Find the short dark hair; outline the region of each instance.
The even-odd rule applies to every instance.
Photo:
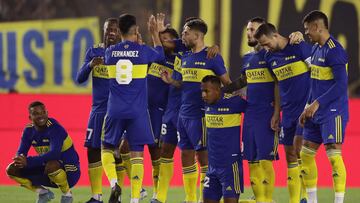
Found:
[[[119,20],[116,18],[114,18],[110,17],[112,18],[107,18],[104,23],[114,24],[118,24]]]
[[[179,34],[177,32],[174,28],[169,27],[167,28],[163,31],[159,33],[161,34],[168,33],[175,38],[179,38]]]
[[[207,32],[207,25],[203,20],[199,19],[195,19],[193,20],[192,20],[186,23],[186,27],[187,26],[192,30],[196,30],[201,32],[205,35]]]
[[[266,22],[266,20],[264,18],[257,16],[258,17],[254,17],[248,20],[248,24],[250,22],[255,22],[261,24],[267,23]]]
[[[120,15],[118,20],[119,22],[119,28],[122,34],[127,34],[132,26],[136,25],[136,17],[132,15],[128,14],[124,14]]]
[[[201,18],[192,16],[193,17],[189,17],[185,19],[185,23],[187,23],[193,20],[199,20],[203,21]]]
[[[328,30],[328,19],[325,13],[322,12],[318,10],[313,10],[304,17],[302,22],[304,25],[305,21],[306,23],[310,23],[320,19],[323,20],[325,26]]]
[[[34,101],[30,103],[28,107],[28,111],[30,112],[30,109],[37,106],[45,106],[42,102],[38,101]]]
[[[277,33],[277,29],[276,28],[273,24],[269,23],[265,23],[261,25],[260,25],[255,33],[254,37],[257,39],[258,39],[263,35],[269,36],[274,33]]]
[[[208,75],[206,76],[202,79],[202,83],[204,83],[209,82],[218,86],[219,87],[221,87],[221,81],[219,77],[217,76],[212,75]]]

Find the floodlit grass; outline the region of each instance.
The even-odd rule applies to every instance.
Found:
[[[16,186],[0,186],[0,202],[9,203],[31,203],[35,202],[36,198],[36,194],[23,188]],[[87,201],[90,197],[90,187],[77,187],[73,189],[74,203],[83,203]],[[184,197],[184,191],[182,187],[175,187],[170,189],[168,196],[168,203],[179,203],[183,201]],[[329,203],[333,202],[333,198],[334,194],[332,188],[321,188],[318,192],[318,203]],[[348,203],[356,203],[360,202],[360,188],[349,188],[346,193],[345,202]],[[275,188],[274,199],[277,203],[288,203],[288,194],[286,188]],[[124,203],[128,203],[130,196],[130,188],[126,186],[123,190],[122,201]],[[246,188],[245,193],[241,195],[241,199],[246,199],[252,196],[251,188]],[[51,202],[60,202],[61,192],[57,189],[51,189],[55,194],[56,198]],[[146,188],[148,192],[148,197],[141,202],[150,202],[152,195],[152,188]],[[110,190],[107,186],[104,190],[104,202],[107,202],[109,195]]]

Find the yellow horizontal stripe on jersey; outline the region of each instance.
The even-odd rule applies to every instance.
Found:
[[[108,69],[106,65],[98,65],[94,67],[92,71],[92,76],[94,77],[101,78],[105,78],[105,79],[109,78],[108,71]]]
[[[274,74],[275,74],[277,79],[280,81],[284,80],[300,75],[309,71],[309,69],[305,62],[301,61],[295,61],[297,62],[290,63],[280,67],[273,69]]]
[[[254,69],[246,70],[246,73],[247,83],[260,83],[269,82],[273,82],[274,80],[268,68],[258,68]]]
[[[330,80],[334,78],[331,67],[324,67],[315,65],[311,65],[311,78],[319,80]]]
[[[180,73],[181,73],[181,59],[180,58],[176,56],[175,58],[174,65],[174,70]]]
[[[187,82],[201,82],[201,81],[205,76],[210,75],[215,75],[215,74],[212,70],[199,68],[182,68],[181,72],[182,74],[182,81]]]
[[[136,65],[133,65],[132,68],[132,78],[134,79],[138,79],[145,78],[147,74],[148,65],[146,64],[140,64]],[[117,73],[116,69],[116,65],[108,65],[108,70],[109,78],[116,78],[116,73]]]
[[[50,146],[35,146],[34,148],[36,152],[40,155],[44,154],[50,151]]]
[[[150,67],[149,66],[148,74],[152,75],[156,77],[161,77],[161,74],[162,70],[166,69],[171,75],[173,71],[171,68],[170,68],[163,65],[161,65],[157,63],[152,63]]]
[[[62,147],[61,152],[63,152],[69,149],[73,144],[72,140],[70,136],[67,136],[63,143]]]
[[[224,128],[240,126],[241,116],[241,114],[207,114],[205,115],[206,121],[206,127],[209,128]]]

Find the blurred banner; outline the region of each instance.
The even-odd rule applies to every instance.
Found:
[[[83,62],[85,52],[87,48],[100,41],[98,17],[87,18],[52,20],[47,20],[16,22],[0,23],[0,92],[4,92],[15,91],[21,93],[91,93],[89,85],[81,86],[76,83],[76,75],[79,68]]]
[[[250,50],[247,44],[246,29],[247,21],[252,18],[258,16],[265,18],[269,22],[275,25],[278,29],[280,34],[287,36],[292,32],[297,31],[304,32],[302,21],[303,17],[312,10],[320,10],[327,14],[329,21],[330,31],[333,36],[338,39],[343,46],[347,51],[349,58],[349,90],[350,96],[360,96],[360,69],[359,60],[360,48],[359,44],[360,18],[360,0],[240,0],[172,0],[172,8],[171,25],[180,32],[186,18],[192,16],[198,16],[207,22],[208,26],[208,32],[206,36],[207,45],[219,44],[221,48],[221,53],[229,70],[231,78],[234,79],[239,76],[242,65],[242,56]],[[306,36],[303,37],[308,40]]]

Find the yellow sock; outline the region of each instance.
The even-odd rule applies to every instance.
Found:
[[[197,163],[195,163],[191,166],[185,167],[182,168],[183,176],[183,182],[186,198],[185,196],[185,201],[196,202],[197,200],[197,188],[198,172]]]
[[[115,179],[117,183],[117,177],[115,165],[114,151],[105,149],[102,149],[101,151],[101,155],[102,163],[105,173],[110,183],[112,183]],[[113,187],[113,186],[114,185],[110,186]]]
[[[251,186],[257,202],[264,202],[265,200],[265,189],[263,184],[262,183],[263,178],[264,180],[263,173],[264,175],[263,170],[259,162],[257,161],[249,161],[250,178]]]
[[[206,176],[206,174],[208,170],[208,165],[204,166],[201,166],[200,169],[200,180],[199,195],[199,202],[203,202],[203,198],[204,180]]]
[[[160,163],[159,179],[158,184],[158,190],[156,198],[158,200],[161,202],[166,202],[167,198],[167,194],[171,179],[172,179],[174,166],[173,158],[170,159],[166,158],[161,158]]]
[[[288,186],[290,203],[296,203],[300,202],[300,191],[301,187],[300,174],[300,169],[298,163],[299,162],[292,162],[288,163],[288,168],[287,177],[288,175],[287,182]]]
[[[152,172],[153,186],[154,190],[153,191],[154,194],[157,194],[158,190],[158,183],[159,177],[160,163],[160,159],[156,159],[158,160],[153,160],[152,163]]]
[[[53,172],[48,174],[49,179],[58,186],[60,190],[64,193],[67,193],[70,189],[67,179],[67,175],[65,171],[63,169],[59,169]]]
[[[119,186],[120,186],[121,189],[124,185],[124,180],[126,172],[126,169],[123,163],[124,162],[120,163],[116,164],[116,165],[117,181]]]
[[[29,179],[25,178],[18,177],[14,176],[8,176],[12,179],[21,185],[21,186],[34,192],[36,192],[36,190],[38,187],[32,185],[32,183]]]
[[[130,183],[131,181],[131,198],[138,199],[140,198],[140,190],[141,192],[143,178],[144,172],[143,158],[141,157],[135,157],[137,158],[132,158],[130,159],[131,165],[131,178]]]
[[[317,187],[317,182],[318,176],[317,167],[315,159],[316,151],[307,147],[303,146],[300,153],[301,158],[302,162],[301,174],[304,181],[304,184],[307,189],[312,189]]]
[[[90,181],[92,193],[93,195],[102,194],[102,178],[103,170],[101,161],[100,161],[93,163],[89,163],[88,168],[88,174]]]
[[[265,202],[272,202],[273,200],[273,196],[275,180],[275,173],[272,161],[268,160],[260,160],[260,164],[263,172],[263,176],[264,178],[262,182],[264,189],[265,198]]]
[[[301,189],[301,199],[308,199],[307,193],[306,191],[306,187],[305,185],[303,176],[301,171],[302,169],[302,160],[300,159],[298,159],[298,163],[300,168],[300,173]]]
[[[122,163],[124,164],[126,171],[126,173],[129,179],[130,179],[131,175],[130,176],[131,172],[131,168],[130,157],[130,153],[125,153],[127,154],[121,154]]]
[[[346,185],[346,169],[342,158],[341,151],[342,150],[331,149],[329,150],[327,150],[327,155],[330,161],[332,168],[333,173],[332,173],[334,189],[336,193],[345,193]]]

